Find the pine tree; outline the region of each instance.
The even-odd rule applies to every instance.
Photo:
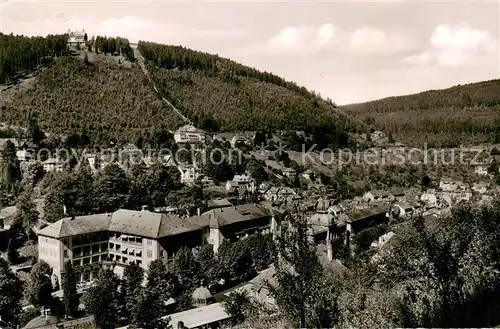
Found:
[[[62,274],[63,301],[66,315],[70,317],[74,317],[78,309],[78,303],[77,288],[76,284],[78,280],[71,261],[67,261],[64,266],[64,271]]]
[[[15,265],[19,262],[19,258],[20,256],[17,250],[16,246],[16,242],[15,238],[10,238],[9,240],[7,252],[7,256],[8,260],[11,265]]]

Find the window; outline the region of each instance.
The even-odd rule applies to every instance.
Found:
[[[68,258],[68,250],[65,249],[64,252],[64,258]]]
[[[92,259],[92,263],[96,263],[99,262],[99,256],[93,256]]]
[[[148,258],[152,258],[152,250],[147,250],[147,256]]]
[[[147,242],[148,245],[152,245],[152,240],[148,239]]]
[[[93,246],[92,244],[92,251],[93,255],[94,253],[98,253],[99,251],[99,246],[98,244],[94,244]]]

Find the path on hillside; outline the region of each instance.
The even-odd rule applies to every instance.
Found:
[[[171,107],[183,120],[189,124],[193,125],[193,122],[183,115],[181,111],[178,109],[159,92],[148,71],[145,64],[145,60],[144,58],[140,53],[137,48],[137,45],[133,44],[131,44],[131,46],[134,50],[134,55],[138,62],[142,70],[152,85],[156,93],[161,97],[163,101]]]

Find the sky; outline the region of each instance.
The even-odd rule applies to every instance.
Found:
[[[220,55],[263,71],[271,72],[330,98],[340,105],[423,91],[450,87],[454,85],[500,78],[500,53],[499,48],[500,2],[474,1],[467,2],[455,1],[430,2],[426,1],[313,1],[195,1],[75,0],[0,0],[0,32],[43,36],[50,33],[65,33],[69,29],[83,29],[90,35],[126,36],[132,42],[143,40],[179,45]]]

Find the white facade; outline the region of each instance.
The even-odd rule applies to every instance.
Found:
[[[82,31],[74,31],[72,32],[68,31],[69,36],[68,40],[68,44],[74,46],[80,44],[84,44],[85,42],[85,38],[86,34],[84,30]]]
[[[60,160],[61,159],[50,158],[41,163],[43,164],[43,168],[45,172],[51,172],[56,171],[54,172],[59,172],[63,171],[64,165],[64,161]]]
[[[186,166],[187,165],[182,165],[177,167],[181,174],[181,178],[180,180],[181,184],[191,185],[195,184],[198,179],[200,178],[200,173],[198,169],[192,165]]]
[[[180,144],[192,143],[195,144],[205,144],[206,140],[205,132],[199,129],[198,129],[191,125],[185,125],[177,130],[174,134],[175,143]]]

